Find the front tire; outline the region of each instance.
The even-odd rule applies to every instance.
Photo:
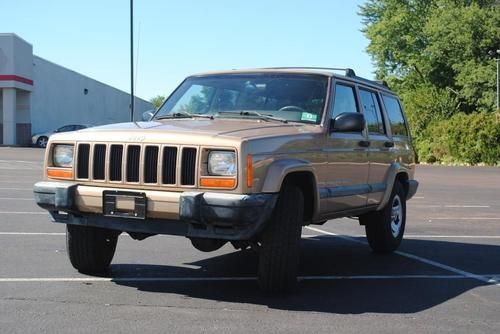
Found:
[[[89,274],[101,274],[107,271],[114,255],[117,243],[118,236],[119,232],[101,228],[75,225],[67,225],[66,235],[67,249],[70,261],[74,268],[82,273]]]
[[[300,249],[301,231],[303,220],[304,201],[303,194],[297,186],[291,184],[284,186],[280,194],[271,220],[262,235],[259,259],[259,269],[258,278],[260,287],[265,291],[274,292],[284,292],[292,290],[296,286],[299,261]]]
[[[389,253],[395,251],[399,246],[402,240],[404,234],[406,219],[406,194],[400,182],[396,181],[393,188],[389,201],[383,209],[360,217],[360,223],[365,226],[366,235],[370,246],[375,253]]]

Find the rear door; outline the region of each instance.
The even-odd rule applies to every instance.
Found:
[[[370,186],[370,192],[368,195],[368,205],[373,205],[379,203],[383,196],[386,186],[385,181],[388,170],[393,160],[393,156],[392,152],[394,144],[392,140],[388,135],[387,126],[382,111],[382,107],[380,95],[375,91],[365,87],[359,86],[359,93],[362,109],[366,121],[368,133],[368,140],[370,144],[368,152],[369,166],[369,171],[368,182]]]
[[[392,161],[397,161],[407,168],[411,167],[407,164],[414,159],[409,134],[408,125],[404,116],[402,107],[399,100],[396,96],[387,94],[381,94],[383,107],[387,119],[385,123],[389,126],[390,133],[394,146],[391,150],[392,154]]]

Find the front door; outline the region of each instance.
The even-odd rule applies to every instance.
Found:
[[[322,213],[327,214],[366,206],[369,189],[368,182],[368,154],[366,144],[367,140],[365,131],[357,133],[355,132],[344,133],[336,132],[329,132],[327,139],[326,148],[328,152],[328,184],[320,189],[320,196],[322,200]],[[354,85],[350,85],[349,83],[337,82],[334,86],[332,109],[330,113],[331,120],[342,113],[359,111]]]

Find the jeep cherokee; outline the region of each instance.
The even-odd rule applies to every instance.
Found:
[[[54,222],[67,224],[67,248],[71,263],[79,272],[93,274],[106,271],[113,257],[119,234],[123,232],[138,240],[158,234],[187,236],[194,247],[202,251],[214,251],[230,241],[236,249],[252,248],[259,253],[258,281],[265,291],[285,291],[295,287],[299,262],[301,230],[304,225],[323,224],[330,219],[356,216],[365,228],[369,244],[374,252],[391,252],[398,248],[403,236],[406,219],[406,201],[415,194],[418,184],[414,179],[415,159],[407,122],[398,96],[384,84],[360,78],[349,68],[342,74],[331,68],[271,68],[250,70],[240,70],[194,75],[185,79],[151,118],[145,121],[106,125],[76,132],[56,134],[50,137],[45,154],[44,180],[34,185],[36,204],[49,211]]]

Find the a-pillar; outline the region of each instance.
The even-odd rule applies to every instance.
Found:
[[[6,145],[16,145],[16,88],[3,88],[3,144]]]

